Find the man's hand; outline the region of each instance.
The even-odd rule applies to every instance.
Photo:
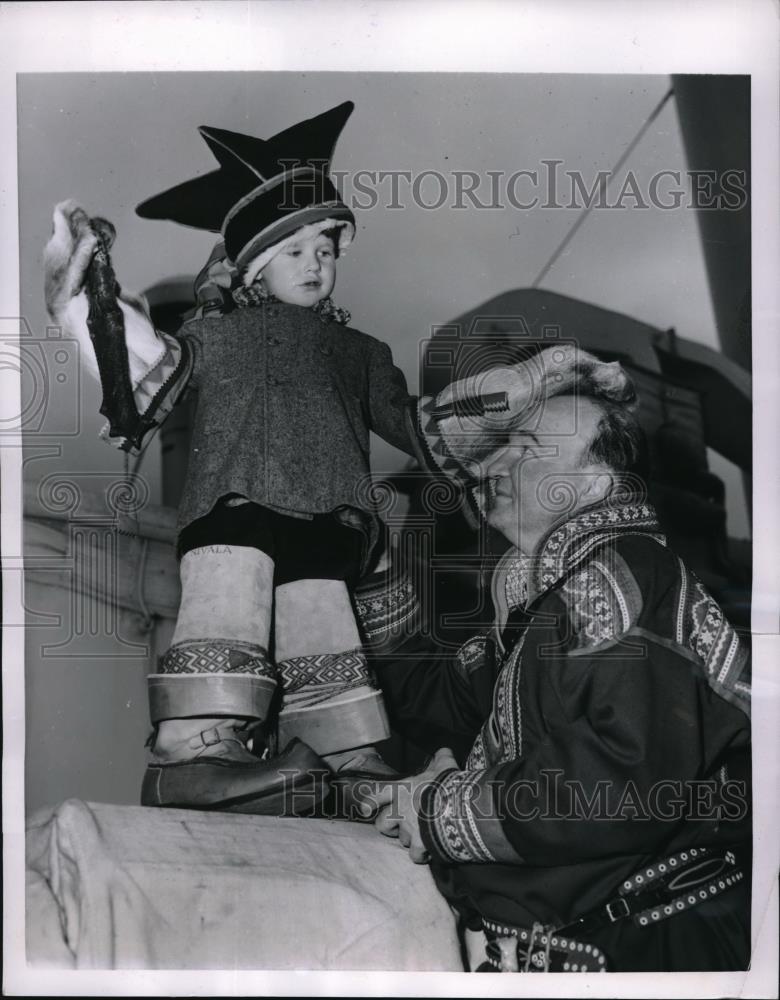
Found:
[[[411,860],[417,864],[425,864],[430,859],[420,836],[418,813],[423,789],[443,771],[458,767],[452,751],[446,747],[438,750],[423,772],[398,781],[382,783],[382,787],[374,791],[362,791],[360,796],[366,815],[378,809],[379,813],[375,821],[376,828],[385,836],[397,838],[403,846],[409,849]]]

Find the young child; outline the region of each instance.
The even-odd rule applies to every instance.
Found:
[[[321,762],[309,747],[337,772],[388,774],[373,745],[390,734],[382,699],[369,674],[350,598],[350,586],[367,566],[378,535],[378,523],[361,498],[369,481],[369,434],[372,430],[434,471],[455,475],[498,441],[494,433],[539,395],[539,384],[577,366],[573,354],[549,369],[521,364],[471,376],[432,399],[413,401],[385,343],[347,326],[349,315],[332,304],[338,254],[355,236],[354,217],[327,176],[334,145],[354,105],[348,102],[265,140],[212,128],[199,130],[219,161],[219,169],[179,185],[137,207],[142,218],[167,219],[223,235],[196,282],[198,307],[174,337],[156,331],[140,302],[120,295],[100,338],[89,339],[101,311],[86,299],[85,279],[104,296],[114,287],[111,273],[94,282],[94,262],[107,259],[94,230],[106,231],[72,201],[57,206],[45,256],[47,306],[53,319],[79,338],[105,386],[125,381],[139,415],[137,430],[115,442],[136,453],[186,390],[198,395],[189,466],[178,516],[182,597],[172,644],[149,679],[149,704],[156,737],[142,792],[143,804],[269,812],[277,810],[280,772],[302,772]],[[281,756],[262,761],[245,746],[249,731],[269,718],[277,723]],[[449,412],[461,397],[475,399],[484,391],[507,398],[507,414],[462,417]],[[408,592],[401,586],[386,598],[397,621]],[[120,364],[111,336],[122,325],[127,349]]]
[[[182,184],[138,206],[138,214],[223,232],[197,283],[199,307],[174,338],[155,331],[139,304],[121,297],[131,383],[137,407],[150,426],[158,425],[186,389],[199,394],[189,464],[178,520],[182,598],[172,644],[149,679],[150,713],[156,736],[141,799],[146,804],[259,810],[279,762],[261,761],[244,746],[248,728],[266,719],[279,694],[278,745],[282,748],[296,737],[322,755],[332,769],[391,774],[373,746],[390,734],[382,699],[369,674],[348,589],[364,569],[378,534],[376,521],[359,499],[369,477],[369,430],[411,453],[410,395],[386,345],[346,325],[350,315],[331,303],[338,255],[354,238],[354,218],[326,174],[336,139],[353,107],[349,102],[265,141],[208,127],[200,130],[221,164],[218,171]],[[88,215],[71,201],[56,209],[54,234],[47,249],[47,301],[51,315],[89,342],[84,332],[87,304],[81,287],[97,243]]]

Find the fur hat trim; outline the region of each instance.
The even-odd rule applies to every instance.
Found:
[[[354,239],[355,229],[352,223],[343,219],[329,217],[309,224],[300,226],[286,236],[270,246],[266,246],[255,256],[251,257],[251,244],[241,252],[239,259],[249,257],[242,275],[243,285],[250,286],[269,262],[274,257],[297,239],[310,239],[330,229],[339,228],[339,253],[343,253]],[[267,232],[262,234],[265,243]]]

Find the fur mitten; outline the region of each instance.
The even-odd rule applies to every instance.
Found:
[[[56,205],[53,216],[53,232],[44,252],[46,306],[52,320],[78,341],[88,368],[98,378],[98,368],[87,325],[89,306],[84,286],[86,274],[97,247],[97,238],[92,228],[88,214],[72,199]],[[134,389],[150,370],[157,365],[167,352],[166,344],[156,333],[143,300],[122,293],[118,299],[123,315],[129,358],[131,381]]]
[[[433,411],[449,409],[448,415],[437,420],[437,429],[447,452],[463,466],[467,468],[505,443],[508,432],[538,412],[547,398],[579,391],[628,406],[636,399],[632,381],[618,362],[607,363],[572,345],[548,347],[526,361],[510,366],[492,368],[450,384],[436,397]],[[474,415],[467,405],[458,407],[458,402],[477,399],[488,395],[505,396],[505,407]]]

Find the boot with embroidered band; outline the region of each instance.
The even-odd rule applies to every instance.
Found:
[[[257,720],[265,718],[275,685],[272,668],[260,650],[249,651],[212,640],[179,644],[162,657],[162,670],[185,658],[201,668],[205,658],[218,663],[221,656],[255,672],[226,671],[220,676],[200,676],[183,673],[161,673],[148,678],[153,721],[156,730],[152,747],[152,757],[143,779],[141,803],[147,806],[207,809],[269,815],[307,815],[327,796],[329,769],[319,756],[299,739],[291,739],[279,755],[263,760],[246,746]],[[227,714],[214,716],[188,715],[208,700],[211,711],[222,711]]]
[[[358,807],[360,783],[396,779],[400,776],[381,757],[374,744],[389,738],[390,729],[382,695],[373,682],[363,650],[348,591],[343,580],[299,580],[276,588],[275,630],[278,677],[283,689],[282,705],[278,720],[279,744],[297,737],[314,749],[332,770],[331,786],[339,791],[339,817],[364,819]],[[358,791],[357,799],[352,796],[353,785]]]
[[[389,776],[396,774],[382,759],[373,744],[386,738],[391,734],[381,693],[373,684],[362,649],[356,648],[338,653],[311,654],[288,658],[278,663],[279,675],[284,688],[284,701],[279,717],[279,745],[297,737],[317,750],[334,771],[353,770],[368,770],[373,764],[378,775]]]
[[[151,721],[155,729],[151,759],[144,778],[141,797],[142,805],[232,811],[271,815],[302,815],[312,811],[328,792],[328,768],[311,748],[294,739],[274,758],[262,759],[246,746],[255,726],[267,718],[276,687],[276,672],[267,652],[270,612],[272,597],[273,562],[263,553],[251,548],[232,547],[230,554],[194,550],[185,554],[181,562],[182,599],[172,646],[160,659],[158,672],[148,678]],[[203,638],[204,622],[217,632]]]

